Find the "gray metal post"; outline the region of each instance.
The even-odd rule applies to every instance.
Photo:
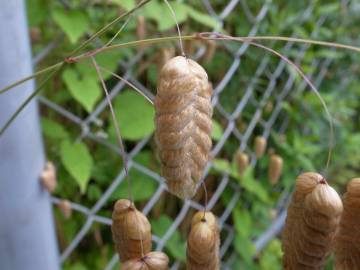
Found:
[[[35,100],[22,112],[10,127],[0,138],[0,270],[59,270],[59,260],[52,211],[49,196],[40,186],[39,177],[45,162],[44,152],[40,130],[37,106]],[[31,56],[24,4],[23,0],[0,0],[0,88],[32,73]],[[2,126],[9,117],[19,106],[24,99],[33,92],[34,82],[28,82],[0,96],[0,126]]]

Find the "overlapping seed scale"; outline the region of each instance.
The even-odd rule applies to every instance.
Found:
[[[360,178],[355,178],[350,181],[347,186],[347,192],[344,198],[344,211],[341,217],[340,227],[339,232],[336,237],[335,250],[335,265],[334,269],[339,270],[351,270],[360,269]]]

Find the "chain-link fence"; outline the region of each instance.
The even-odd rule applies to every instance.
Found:
[[[261,135],[268,139],[272,131],[281,134],[286,131],[289,119],[283,108],[283,101],[290,96],[303,91],[308,87],[304,81],[296,85],[296,76],[287,68],[287,64],[279,58],[274,61],[274,56],[267,54],[260,58],[254,58],[252,54],[248,54],[250,45],[245,43],[233,43],[221,42],[221,51],[232,58],[232,63],[224,63],[226,71],[221,81],[217,82],[214,86],[212,101],[215,116],[218,122],[222,123],[224,130],[220,139],[216,141],[211,152],[212,158],[216,158],[230,139],[237,142],[238,146],[234,151],[240,150],[247,153],[251,156],[251,164],[255,165],[257,161],[252,146],[252,139],[254,135]],[[228,173],[224,172],[216,178],[216,189],[209,194],[208,209],[215,209],[225,189],[230,189],[231,196],[220,214],[216,212],[222,232],[220,253],[224,269],[232,269],[232,264],[237,255],[232,246],[234,238],[234,231],[231,215],[233,209],[240,199],[242,190],[236,182],[230,180]],[[229,16],[242,16],[247,19],[249,30],[247,35],[252,36],[268,33],[267,22],[267,15],[273,4],[271,1],[249,6],[249,2],[245,0],[229,0],[222,10],[214,10],[210,0],[202,0],[203,8],[224,27]],[[125,172],[122,168],[98,201],[89,208],[77,203],[71,203],[72,209],[84,215],[86,220],[76,235],[62,252],[61,257],[61,262],[65,262],[80,245],[94,224],[100,224],[110,229],[111,219],[100,214],[102,207],[108,203],[111,195],[125,179]],[[79,127],[78,140],[89,140],[119,154],[121,150],[115,145],[104,139],[95,132],[98,119],[103,112],[108,109],[106,98],[99,102],[93,111],[84,118],[42,96],[39,100],[42,106],[60,115]],[[128,153],[128,167],[148,176],[157,183],[157,190],[141,209],[145,215],[149,214],[166,191],[166,185],[159,174],[132,159],[153,141],[153,137],[147,137],[136,143]],[[261,251],[271,239],[280,232],[286,216],[286,206],[289,195],[289,190],[278,190],[281,194],[277,207],[278,215],[261,235],[253,241],[257,253]],[[186,200],[181,202],[181,207],[171,225],[162,236],[153,235],[154,249],[163,250],[167,242],[185,219],[194,210],[203,210],[204,204],[198,200]],[[148,89],[135,75],[134,68],[142,59],[145,51],[141,51],[129,61],[120,63],[120,69],[124,71],[121,76],[133,84],[151,98],[154,98],[154,89]],[[319,88],[333,60],[325,58],[314,58],[311,64],[311,72],[306,73],[315,85]],[[271,48],[275,46],[285,55],[291,52],[295,52],[294,63],[300,64],[309,46],[305,44],[300,45],[289,42],[269,42]],[[229,106],[224,106],[222,97],[231,81],[240,81],[239,86],[242,97],[236,101],[236,106],[229,111]],[[300,10],[291,23],[301,25],[313,16],[313,1],[310,1],[306,9]],[[248,56],[255,64],[251,78],[240,79],[239,69],[243,61]],[[321,28],[327,19],[327,15],[323,14],[317,18],[316,23],[311,32],[311,38],[316,39]],[[35,64],[42,59],[57,46],[57,39],[34,57]],[[109,92],[112,99],[126,88],[126,84],[120,80]],[[244,112],[251,112],[251,116],[244,129],[240,129],[237,121]],[[112,258],[103,269],[107,270],[114,269],[118,262],[118,257],[115,252]],[[205,46],[200,46],[193,57],[198,60],[205,52]],[[268,114],[264,113],[265,106],[271,98],[273,102],[273,110]],[[205,182],[214,164],[210,161],[204,175]],[[179,269],[181,264],[179,261],[174,261],[170,269]],[[53,204],[57,204],[64,198],[52,197]]]

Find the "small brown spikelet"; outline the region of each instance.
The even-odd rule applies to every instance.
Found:
[[[202,177],[203,171],[207,163],[212,144],[211,138],[212,124],[212,113],[211,96],[212,88],[205,71],[201,66],[194,61],[181,56],[178,56],[168,61],[163,68],[158,79],[158,87],[154,105],[156,113],[155,118],[156,129],[155,136],[162,168],[162,174],[166,181],[170,192],[181,198],[191,198],[194,194],[196,185]]]
[[[219,251],[220,242],[219,229],[216,217],[210,212],[206,212],[204,216],[204,211],[198,211],[194,216],[192,220],[191,229],[190,233],[188,237],[187,246],[187,270],[218,270],[220,266],[220,262]]]
[[[55,191],[57,184],[56,170],[55,166],[52,162],[48,161],[45,165],[45,166],[40,176],[42,186],[50,193],[52,193]]]
[[[248,168],[249,164],[249,156],[245,153],[241,152],[243,151],[238,151],[235,157],[238,170],[239,175],[242,176],[247,168]]]
[[[269,166],[268,173],[268,177],[271,184],[274,185],[277,183],[280,178],[282,172],[283,166],[283,160],[281,156],[274,154],[270,156]]]
[[[264,154],[266,149],[267,143],[266,139],[262,136],[257,136],[255,139],[254,145],[254,149],[256,157],[256,158],[260,158],[263,157]]]
[[[139,211],[135,207],[130,200],[120,199],[115,204],[112,216],[112,231],[116,249],[119,255],[121,261],[126,261],[132,259],[140,259],[142,256],[142,251],[141,244],[143,247],[143,251],[145,254],[151,251],[152,244],[151,233],[151,226],[146,217]]]
[[[339,233],[337,235],[335,243],[335,270],[356,270],[360,269],[360,178],[355,178],[350,181],[347,186],[347,192],[344,197],[344,211],[341,218]]]
[[[332,251],[334,243],[334,239],[337,232],[340,218],[343,208],[341,199],[334,189],[328,185],[326,181],[320,174],[314,173],[304,173],[297,178],[295,190],[290,204],[288,208],[287,216],[282,238],[282,243],[284,255],[283,260],[284,270],[323,269],[327,258]]]
[[[70,219],[71,215],[72,215],[72,211],[71,204],[69,200],[64,199],[60,201],[58,205],[59,208],[65,218],[66,219]]]
[[[126,262],[122,265],[121,270],[169,270],[168,266],[169,260],[167,256],[167,255],[162,252],[151,252],[146,254],[143,258],[130,260]]]

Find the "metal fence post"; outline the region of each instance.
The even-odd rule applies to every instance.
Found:
[[[52,211],[48,193],[41,188],[39,181],[39,177],[45,161],[37,105],[34,100],[18,117],[5,133],[0,138],[0,270],[59,270],[59,260]],[[23,0],[0,0],[0,88],[32,73],[31,54],[26,22],[25,7]],[[24,99],[32,93],[34,86],[34,82],[28,82],[0,96],[0,126],[2,126],[9,117],[19,106]]]

